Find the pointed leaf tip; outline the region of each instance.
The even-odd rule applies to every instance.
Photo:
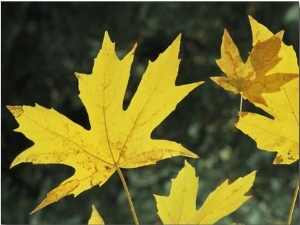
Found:
[[[109,38],[110,40],[110,37],[108,32],[107,29],[104,33],[104,38]]]
[[[92,205],[92,213],[90,218],[88,222],[89,225],[95,224],[99,225],[97,224],[101,225],[99,224],[105,224],[103,219],[102,218],[94,205]]]
[[[14,106],[8,105],[6,106],[8,110],[12,113],[15,118],[17,118],[21,115],[22,115],[24,111],[23,112],[23,107],[21,106]]]

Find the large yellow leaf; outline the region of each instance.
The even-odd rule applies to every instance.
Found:
[[[212,224],[234,211],[238,208],[252,196],[244,196],[252,186],[255,178],[256,170],[242,178],[238,179],[229,185],[227,180],[224,182],[213,191],[208,197],[200,209],[196,210],[196,200],[198,188],[198,179],[195,175],[195,169],[185,160],[185,165],[179,173],[177,177],[173,179],[169,196],[164,196],[154,195],[157,203],[158,214],[164,224]]]
[[[257,103],[255,105],[259,107],[274,117],[274,120],[258,114],[247,112],[241,112],[238,122],[235,126],[256,141],[258,148],[269,151],[278,152],[273,164],[291,164],[299,159],[299,77],[282,86],[281,91],[274,93],[268,93],[262,94],[268,105],[268,107]]]
[[[63,182],[57,187],[49,192],[44,200],[32,213],[70,194],[76,196],[82,192],[96,185],[103,185],[118,168],[134,168],[156,163],[159,160],[179,155],[196,158],[199,157],[174,141],[150,139],[151,133],[175,108],[178,103],[192,90],[203,82],[200,82],[178,86],[175,85],[180,60],[178,58],[180,39],[180,34],[168,49],[158,57],[155,62],[150,62],[135,93],[127,110],[123,110],[123,101],[130,73],[131,64],[136,46],[121,60],[116,55],[114,46],[106,31],[101,51],[95,60],[93,70],[91,75],[76,73],[79,83],[80,97],[88,113],[91,129],[87,130],[67,118],[53,109],[47,109],[37,104],[33,107],[29,106],[7,106],[20,125],[15,131],[21,132],[35,143],[34,145],[18,155],[12,163],[11,167],[23,162],[31,162],[35,164],[63,164],[71,166],[75,169],[75,174]]]
[[[251,17],[249,17],[252,30],[253,40],[253,47],[247,60],[246,63],[243,63],[238,49],[231,38],[226,29],[224,32],[221,48],[221,58],[216,61],[218,65],[227,76],[228,77],[211,77],[211,79],[226,90],[231,91],[234,93],[241,93],[243,97],[254,103],[255,102],[267,105],[261,94],[264,93],[272,93],[280,90],[280,87],[284,84],[298,76],[297,58],[292,46],[287,46],[281,41],[283,33],[281,32],[275,35],[270,32],[267,28],[260,24]],[[287,66],[291,64],[291,67]]]
[[[94,225],[98,224],[96,225],[104,224],[104,221],[98,212],[94,205],[92,205],[92,213],[90,218],[88,222],[89,225]]]

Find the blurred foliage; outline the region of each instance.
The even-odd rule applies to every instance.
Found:
[[[157,127],[152,134],[153,138],[163,138],[179,142],[200,156],[200,160],[187,160],[196,167],[200,182],[200,186],[197,206],[201,205],[209,193],[226,179],[233,180],[254,170],[258,170],[256,181],[251,193],[255,196],[234,213],[220,221],[219,224],[239,223],[256,224],[285,224],[298,175],[298,163],[287,166],[272,165],[274,155],[268,152],[257,150],[254,142],[232,126],[236,122],[240,97],[225,91],[210,81],[209,77],[222,74],[214,61],[220,57],[221,38],[225,27],[239,48],[244,60],[251,49],[251,32],[247,15],[250,15],[275,33],[282,29],[286,30],[284,38],[286,44],[293,45],[295,50],[299,50],[299,11],[297,2],[122,2],[1,2],[1,44],[2,102],[1,106],[2,118],[2,155],[1,159],[2,173],[1,180],[2,202],[1,223],[54,224],[87,223],[91,210],[91,205],[95,204],[106,223],[133,223],[131,213],[120,181],[116,173],[102,188],[94,187],[75,198],[68,196],[34,214],[29,216],[32,209],[37,206],[47,193],[75,171],[71,168],[63,165],[40,165],[22,164],[12,169],[8,168],[13,159],[22,151],[33,144],[21,134],[13,131],[17,124],[4,105],[33,105],[37,103],[49,108],[54,108],[88,129],[89,124],[86,112],[78,97],[77,81],[73,72],[91,73],[93,60],[100,49],[105,29],[116,44],[117,54],[122,57],[130,50],[134,43],[138,43],[132,70],[132,74],[124,102],[126,108],[138,84],[149,59],[154,60],[174,39],[178,34],[182,32],[181,60],[177,85],[202,80],[207,81],[186,97],[162,124]],[[124,171],[140,223],[161,224],[157,215],[153,194],[168,195],[170,179],[174,178],[183,165],[183,156],[162,161],[155,165]],[[295,225],[299,219],[299,208],[294,211],[293,222]],[[244,110],[254,110],[253,106],[245,101]]]

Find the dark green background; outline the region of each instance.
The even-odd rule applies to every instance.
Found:
[[[200,180],[197,207],[201,206],[208,194],[227,178],[233,180],[254,170],[258,170],[254,186],[251,193],[255,196],[235,212],[218,223],[221,224],[237,223],[258,224],[282,224],[286,221],[298,174],[298,162],[288,166],[271,164],[276,154],[258,150],[254,141],[243,134],[233,126],[237,119],[240,97],[225,91],[210,80],[210,76],[223,75],[214,61],[220,57],[221,38],[225,27],[239,48],[244,61],[251,50],[251,31],[247,15],[251,15],[275,33],[283,29],[285,30],[284,42],[299,51],[299,13],[298,2],[269,3],[193,2],[136,2],[113,3],[109,2],[79,3],[28,3],[1,2],[1,60],[2,101],[1,108],[2,116],[1,157],[2,223],[59,224],[87,223],[91,210],[91,205],[95,204],[106,223],[134,223],[119,177],[115,173],[102,188],[96,187],[84,192],[75,198],[68,196],[30,216],[29,214],[51,190],[74,172],[72,168],[62,165],[43,165],[21,164],[9,170],[9,165],[16,156],[32,144],[24,135],[12,131],[18,126],[12,115],[6,110],[5,105],[32,105],[38,103],[48,108],[52,107],[88,129],[89,124],[86,112],[78,97],[77,80],[73,72],[91,73],[94,59],[100,49],[105,29],[116,44],[117,54],[122,57],[131,49],[134,43],[138,43],[124,106],[128,105],[149,60],[153,60],[182,32],[182,37],[180,57],[182,58],[177,81],[177,85],[202,80],[207,81],[188,95],[168,118],[154,130],[152,137],[177,141],[200,156],[200,160],[187,159],[195,167]],[[130,190],[140,223],[161,224],[156,212],[153,194],[169,195],[170,179],[174,178],[183,165],[184,156],[161,161],[155,165],[129,170],[123,170]],[[299,219],[299,208],[296,208],[293,219],[295,225]],[[244,102],[244,110],[255,110],[250,103]]]

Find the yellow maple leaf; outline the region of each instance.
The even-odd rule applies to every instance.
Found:
[[[222,40],[221,51],[221,58],[215,61],[221,69],[228,77],[211,77],[211,79],[226,90],[231,91],[234,93],[241,93],[243,97],[254,103],[255,102],[267,105],[265,101],[261,96],[262,93],[272,93],[280,90],[281,86],[298,76],[297,58],[292,46],[287,46],[281,41],[283,33],[281,32],[275,35],[270,32],[267,28],[260,24],[251,17],[249,17],[252,30],[253,40],[253,47],[245,64],[243,63],[238,49],[226,29],[225,30]],[[294,64],[290,68],[286,66],[292,63]]]
[[[274,93],[266,93],[262,94],[268,105],[268,106],[256,103],[254,104],[275,118],[273,119],[257,114],[248,112],[241,112],[239,119],[235,126],[256,141],[258,148],[269,151],[276,152],[278,153],[273,162],[275,164],[291,164],[299,159],[299,77],[282,86],[281,91]]]
[[[200,209],[196,210],[196,200],[198,188],[198,177],[195,176],[195,170],[186,160],[184,166],[176,178],[172,180],[171,188],[169,196],[164,196],[154,195],[157,203],[158,214],[164,224],[212,224],[234,211],[250,198],[252,196],[245,196],[253,184],[255,178],[256,170],[242,178],[238,179],[229,185],[227,180],[225,181],[212,192],[209,195]]]
[[[97,210],[93,204],[92,207],[92,213],[90,218],[88,222],[89,225],[98,224],[96,225],[104,224],[104,221]]]
[[[117,169],[120,174],[120,168],[134,168],[156,163],[157,161],[179,155],[196,158],[199,157],[176,142],[165,140],[154,140],[150,136],[154,128],[158,126],[175,108],[178,103],[192,90],[204,82],[199,82],[178,86],[174,85],[180,61],[178,57],[181,34],[177,37],[164,53],[160,54],[156,61],[150,62],[134,95],[128,108],[123,111],[123,100],[130,74],[130,69],[136,45],[121,61],[115,53],[115,44],[111,42],[107,32],[105,32],[102,48],[95,60],[93,70],[91,75],[76,73],[79,83],[80,97],[88,113],[91,129],[87,130],[67,118],[53,109],[47,109],[37,104],[33,107],[29,106],[7,106],[20,125],[15,131],[20,132],[33,141],[34,145],[18,155],[11,164],[12,167],[23,162],[30,162],[34,164],[63,164],[71,166],[75,169],[74,175],[67,179],[54,189],[49,192],[46,197],[32,213],[58,200],[67,195],[73,194],[75,197],[82,192],[96,185],[102,186]]]

